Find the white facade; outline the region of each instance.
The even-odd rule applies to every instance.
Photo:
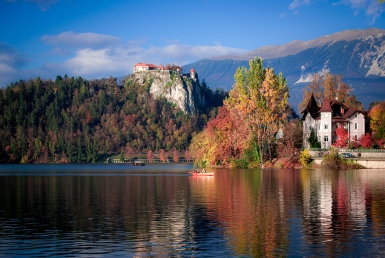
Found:
[[[333,140],[332,135],[333,130],[332,117],[332,112],[321,112],[320,117],[319,127],[320,129],[317,135],[318,136],[318,141],[321,142],[321,148],[328,149],[331,145]]]
[[[331,102],[327,99],[324,100],[322,106],[318,107],[312,95],[307,106],[303,112],[302,122],[303,120],[303,144],[304,148],[310,148],[310,145],[308,141],[312,128],[318,140],[321,144],[321,148],[328,149],[334,144],[337,138],[336,134],[336,130],[341,123],[348,132],[350,136],[350,141],[357,141],[361,136],[365,134],[366,122],[366,112],[358,110],[353,108],[349,108],[342,103],[335,100]]]

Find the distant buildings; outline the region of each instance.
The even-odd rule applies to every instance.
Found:
[[[321,148],[329,148],[336,140],[336,129],[341,123],[349,133],[350,137],[350,140],[358,140],[361,136],[365,134],[367,117],[367,112],[348,107],[337,100],[330,101],[330,99],[326,98],[324,100],[321,107],[318,106],[312,94],[306,107],[302,112],[303,116],[302,118],[303,124],[303,144],[304,148],[311,148],[308,141],[312,128],[318,140],[321,144]]]
[[[173,65],[169,66],[170,65],[164,66],[161,64],[158,66],[157,66],[153,64],[141,63],[137,63],[134,67],[134,73],[136,72],[149,71],[154,70],[167,71],[171,70],[181,73],[182,69],[181,67]],[[195,68],[191,68],[190,73],[185,74],[181,74],[184,76],[191,79],[195,80],[197,79],[197,75],[194,69]]]

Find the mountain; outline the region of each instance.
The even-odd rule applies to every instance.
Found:
[[[353,88],[354,93],[367,109],[371,102],[385,100],[385,30],[373,28],[364,30],[348,30],[307,41],[295,41],[282,45],[265,46],[254,50],[242,55],[234,56],[221,56],[203,60],[181,67],[185,70],[195,69],[200,79],[205,81],[210,88],[222,88],[229,91],[234,83],[234,75],[237,68],[243,66],[248,67],[248,61],[256,57],[263,57],[266,67],[272,67],[276,73],[281,72],[287,80],[290,91],[290,103],[295,110],[302,99],[302,89],[310,83],[315,73],[329,73],[342,75],[345,82]]]

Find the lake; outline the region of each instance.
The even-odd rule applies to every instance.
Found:
[[[188,171],[192,170],[192,164],[131,166],[124,164],[95,164],[91,165],[0,165],[0,257],[205,257],[385,257],[385,170],[352,170],[348,171],[275,169],[270,170],[248,169],[215,169],[215,177],[199,177],[189,176]]]

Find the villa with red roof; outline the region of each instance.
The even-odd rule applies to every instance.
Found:
[[[321,144],[321,148],[328,149],[336,140],[336,129],[341,123],[349,133],[350,137],[350,140],[356,140],[366,133],[367,121],[367,112],[359,110],[354,108],[350,108],[337,100],[330,101],[329,97],[324,99],[321,107],[318,107],[317,103],[313,95],[312,95],[305,109],[301,112],[303,115],[302,119],[303,123],[303,144],[304,148],[311,148],[308,141],[312,128],[318,140]]]

